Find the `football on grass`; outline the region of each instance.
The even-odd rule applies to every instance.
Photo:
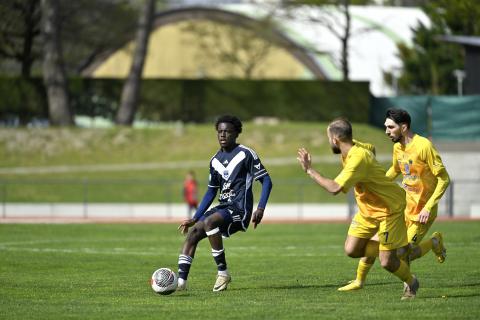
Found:
[[[168,268],[160,268],[154,272],[151,278],[151,286],[154,292],[163,295],[168,295],[172,293],[176,290],[178,282],[177,274]]]

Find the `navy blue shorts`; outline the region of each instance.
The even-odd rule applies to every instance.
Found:
[[[224,220],[223,224],[219,227],[220,231],[224,237],[228,237],[238,231],[243,231],[244,233],[247,229],[250,221],[251,214],[248,214],[238,208],[234,205],[219,205],[207,211],[201,216],[199,220],[202,221],[206,219],[209,216],[217,212],[221,214]]]

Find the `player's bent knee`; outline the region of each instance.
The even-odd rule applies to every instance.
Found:
[[[346,255],[352,258],[355,258],[354,253],[355,252],[348,250],[346,247],[345,250],[344,249]]]
[[[221,223],[221,218],[218,218],[217,214],[215,214],[211,216],[204,220],[204,228],[205,232],[212,230],[218,227]]]
[[[348,256],[352,258],[360,258],[364,256],[364,255],[358,252],[354,252],[356,251],[352,252],[348,252],[347,255]]]
[[[368,239],[360,239],[355,237],[349,236],[348,236],[345,242],[344,246],[344,250],[346,255],[352,258],[359,258],[364,256],[365,254],[365,248],[368,241]]]
[[[381,267],[385,269],[389,269],[389,268],[391,264],[388,259],[380,259],[380,263]]]
[[[190,231],[187,236],[186,240],[190,243],[197,243],[202,239],[206,237],[205,230],[204,232],[203,227],[198,227],[200,226],[195,225]]]
[[[345,246],[344,250],[346,255],[352,258],[359,258],[363,256],[363,252],[354,247],[346,246]]]
[[[380,263],[382,267],[383,268],[387,270],[392,272],[398,269],[399,261],[397,257],[395,252],[391,252],[391,253],[380,254]]]
[[[205,222],[204,227],[204,231],[206,232],[215,228],[216,226],[216,224],[210,219],[206,219]]]

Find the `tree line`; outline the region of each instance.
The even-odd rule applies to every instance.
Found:
[[[41,74],[45,86],[50,124],[54,126],[65,126],[74,125],[74,115],[70,104],[67,86],[67,74],[79,74],[87,67],[102,53],[108,49],[121,46],[132,37],[132,30],[136,30],[134,59],[127,79],[124,84],[115,123],[122,125],[132,125],[140,90],[141,78],[149,36],[156,10],[156,0],[145,0],[142,7],[135,7],[130,1],[120,0],[82,0],[72,1],[50,0],[4,0],[0,5],[0,35],[1,43],[0,48],[1,66],[5,74],[15,74],[20,69],[20,77],[29,80],[34,84],[33,77]]]
[[[50,124],[58,126],[74,125],[74,114],[67,87],[67,78],[80,74],[106,51],[121,47],[130,40],[134,38],[135,48],[129,74],[124,81],[114,121],[120,125],[132,125],[135,116],[141,88],[141,77],[150,35],[156,12],[169,8],[169,0],[145,0],[141,1],[119,0],[80,0],[72,1],[50,0],[1,0],[0,5],[0,73],[5,76],[15,76],[30,81],[38,91],[44,90],[32,79],[41,75],[46,91],[37,95],[47,100]],[[385,79],[391,83],[398,81],[399,92],[406,94],[454,94],[456,89],[452,71],[463,68],[464,51],[460,46],[441,42],[437,36],[446,34],[471,35],[480,35],[480,2],[475,0],[401,1],[383,1],[387,5],[394,5],[400,2],[419,4],[432,22],[430,26],[420,25],[414,29],[413,47],[398,43],[399,57],[404,64],[399,76],[384,72]],[[348,55],[351,31],[349,6],[354,5],[369,5],[375,2],[367,0],[291,0],[278,3],[287,14],[297,6],[328,6],[336,8],[345,16],[342,22],[331,18],[326,10],[323,16],[300,17],[332,28],[341,45],[339,65],[345,81],[349,78]],[[340,28],[333,26],[339,24]]]

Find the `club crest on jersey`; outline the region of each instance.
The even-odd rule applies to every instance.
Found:
[[[404,165],[404,170],[406,175],[409,175],[410,173],[410,164],[406,163]]]
[[[228,165],[226,166],[221,162],[217,158],[213,158],[211,165],[215,170],[215,171],[219,173],[224,180],[228,180],[237,166],[239,166],[246,157],[245,153],[242,151],[235,155],[230,161],[224,159],[223,163],[227,161]]]
[[[223,178],[226,180],[228,179],[230,175],[229,170],[224,170],[222,174]]]

